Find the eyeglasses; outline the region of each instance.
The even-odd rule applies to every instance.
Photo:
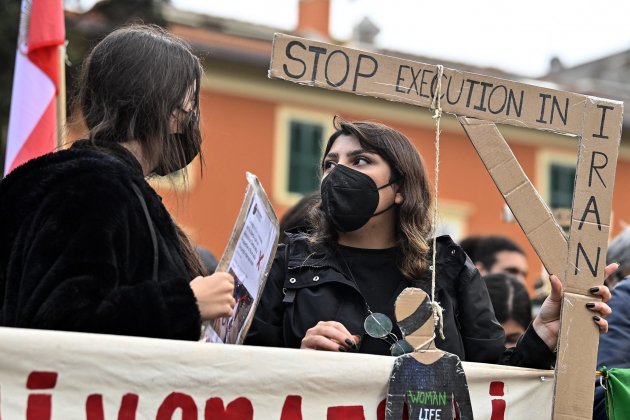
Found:
[[[370,337],[375,338],[382,339],[390,345],[390,351],[391,355],[397,357],[407,353],[413,352],[414,348],[404,339],[400,339],[392,332],[393,326],[392,320],[386,315],[382,313],[374,313],[368,309],[369,313],[364,322],[364,330]]]

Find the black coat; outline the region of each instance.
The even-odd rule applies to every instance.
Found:
[[[86,141],[78,141],[71,149],[49,154],[31,161],[16,169],[0,183],[0,325],[5,326],[195,340],[200,336],[200,314],[189,283],[192,278],[186,269],[180,254],[176,228],[160,198],[144,179],[139,163],[124,147],[114,144],[95,146]],[[157,245],[158,268],[154,270],[154,245]],[[151,239],[151,225],[155,231],[156,241]],[[148,214],[142,209],[145,202]]]
[[[280,245],[245,344],[298,348],[308,329],[322,321],[339,321],[353,334],[363,336],[363,322],[367,314],[365,304],[353,281],[347,277],[339,265],[334,252],[325,246],[312,247],[304,235],[288,235],[287,245]],[[445,351],[455,354],[465,361],[496,363],[542,368],[549,368],[553,360],[553,354],[530,327],[515,350],[505,350],[504,345],[504,331],[496,319],[486,287],[477,270],[461,248],[448,237],[444,236],[437,239],[436,267],[436,299],[444,310],[444,341],[436,329],[436,346]],[[401,287],[420,287],[431,296],[430,273],[424,277]]]

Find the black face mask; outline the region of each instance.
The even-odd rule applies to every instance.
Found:
[[[395,203],[378,213],[374,213],[379,203],[379,190],[391,185],[398,181],[393,181],[378,188],[372,178],[365,174],[343,165],[336,165],[324,179],[321,185],[322,208],[328,219],[339,232],[351,232],[364,226],[372,217],[383,213],[394,207]]]
[[[182,169],[192,162],[192,160],[200,153],[200,145],[197,144],[184,133],[174,133],[168,135],[167,141],[173,143],[171,150],[181,150],[180,161],[175,163],[174,167],[166,168],[164,164],[160,164],[154,171],[157,175],[164,176]]]

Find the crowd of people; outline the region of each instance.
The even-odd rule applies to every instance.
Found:
[[[234,306],[234,280],[230,274],[213,272],[216,262],[204,249],[196,249],[172,219],[146,178],[176,172],[201,153],[199,123],[199,92],[203,67],[188,45],[157,27],[133,26],[116,30],[101,41],[84,61],[77,103],[90,133],[70,148],[37,158],[14,170],[0,184],[0,322],[2,326],[88,332],[190,340],[198,340],[201,322],[230,315]],[[337,117],[321,163],[322,187],[285,215],[282,226],[283,236],[247,338],[247,345],[287,347],[325,351],[393,355],[403,335],[395,321],[394,303],[402,290],[410,286],[422,288],[441,307],[442,316],[435,326],[435,346],[458,356],[461,360],[538,368],[553,367],[559,332],[562,283],[555,274],[549,277],[551,292],[534,315],[525,282],[529,269],[524,251],[508,238],[493,236],[468,238],[459,245],[446,235],[433,239],[432,196],[424,161],[413,143],[402,133],[379,123],[346,121]],[[611,334],[601,336],[608,350],[600,354],[600,364],[628,365],[628,357],[622,351],[629,339],[627,306],[622,302],[630,297],[628,242],[625,238],[607,267],[608,285],[591,289],[592,323],[604,333],[609,329],[610,306],[618,311],[610,320]],[[384,334],[369,327],[374,323],[392,325]],[[614,283],[614,298],[607,304]]]

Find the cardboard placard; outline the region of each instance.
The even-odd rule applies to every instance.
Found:
[[[324,43],[277,33],[274,37],[272,59],[269,72],[269,77],[330,89],[386,99],[424,107],[430,107],[437,83],[437,66]],[[444,112],[495,122],[568,134],[579,135],[583,132],[583,114],[588,101],[586,96],[452,69],[444,68],[442,86],[441,106]],[[607,119],[622,105],[618,102],[605,101]]]
[[[603,283],[614,179],[621,129],[623,106],[621,102],[603,99],[444,68],[440,99],[442,111],[460,116],[460,120],[496,184],[545,266],[563,279],[567,298],[562,310],[562,326],[557,356],[571,369],[559,369],[554,394],[555,403],[554,418],[589,418],[592,407],[593,374],[597,349],[597,338],[590,328],[567,328],[570,319],[590,319],[592,313],[584,307],[571,306],[572,299],[587,299],[590,286]],[[426,64],[280,34],[275,34],[269,76],[302,84],[386,99],[429,108],[437,94],[438,66]],[[568,240],[525,174],[493,123],[501,123],[570,135],[579,136],[578,159],[570,235]],[[583,396],[577,402],[575,395]]]
[[[502,135],[494,124],[480,120],[463,117],[459,117],[460,122],[487,169],[533,247],[546,268],[551,273],[562,273],[567,256],[567,240],[560,226],[556,223],[550,210],[535,189],[521,167]]]

